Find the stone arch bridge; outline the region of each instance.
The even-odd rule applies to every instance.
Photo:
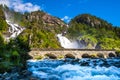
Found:
[[[103,50],[99,49],[101,50],[93,49],[30,49],[32,50],[28,53],[31,57],[32,58],[34,59],[45,58],[47,57],[48,59],[48,57],[53,59],[66,58],[80,58],[78,59],[85,58],[104,58],[117,57],[117,53],[116,55],[115,50],[105,50],[101,49]]]

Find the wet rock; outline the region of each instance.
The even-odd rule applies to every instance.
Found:
[[[0,79],[2,76],[2,74],[0,74]]]
[[[32,77],[30,77],[29,80],[39,80],[39,79]]]
[[[17,80],[20,75],[16,72],[17,73],[11,74],[11,76],[12,80]]]
[[[19,74],[22,76],[19,76],[23,78],[29,76],[32,74],[30,71],[26,70],[23,71]]]
[[[101,61],[104,61],[102,62],[104,63],[99,66],[109,67],[110,67],[110,66],[106,60],[105,59]]]
[[[27,70],[24,70],[20,72],[17,71],[15,72],[12,71],[8,73],[9,72],[6,72],[2,74],[0,74],[0,80],[39,80],[37,78],[31,77],[32,72],[31,74],[31,72]]]
[[[2,76],[2,78],[6,78],[10,76],[9,75],[6,71]]]
[[[89,66],[89,62],[83,61],[85,62],[83,62],[79,65],[84,66]]]
[[[71,62],[71,64],[78,64],[78,63],[80,59],[73,59]]]
[[[11,79],[11,77],[8,77],[3,80],[14,80],[16,79]]]

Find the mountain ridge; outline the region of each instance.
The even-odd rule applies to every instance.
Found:
[[[0,50],[0,72],[3,72],[11,70],[11,68],[16,67],[14,66],[24,67],[25,69],[26,62],[30,57],[27,53],[29,52],[31,48],[50,49],[60,49],[62,48],[58,40],[57,35],[58,34],[62,33],[62,35],[61,36],[69,38],[69,42],[72,41],[77,41],[78,44],[82,44],[84,49],[111,49],[120,50],[120,29],[119,27],[115,27],[103,20],[89,14],[78,15],[78,16],[74,18],[70,21],[69,26],[63,21],[60,19],[56,17],[54,17],[42,11],[37,11],[29,13],[26,13],[22,14],[18,12],[16,12],[12,10],[7,7],[4,7],[0,6]],[[14,39],[10,39],[10,41],[9,42],[5,42],[3,35],[6,35],[7,30],[8,32],[8,27],[11,26],[7,24],[6,19],[9,19],[11,22],[16,23],[25,28],[25,30],[19,35]],[[5,13],[5,14],[2,13],[6,12]]]

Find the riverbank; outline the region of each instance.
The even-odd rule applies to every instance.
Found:
[[[27,69],[25,70],[19,70],[18,68],[14,68],[14,70],[13,68],[11,72],[9,72],[1,73],[0,76],[0,80],[38,80],[38,79],[32,76],[32,72],[28,71]]]

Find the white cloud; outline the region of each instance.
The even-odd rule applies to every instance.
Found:
[[[62,20],[68,23],[71,19],[70,17],[66,16],[65,16],[60,20]]]
[[[0,4],[1,4],[9,6],[10,5],[10,1],[8,0],[0,0]]]
[[[33,5],[33,4],[29,2],[27,3],[23,3],[23,1],[21,0],[0,0],[0,4],[7,5],[9,7],[14,9],[15,11],[24,13],[25,12],[29,12],[36,11],[41,9],[40,6],[36,5]]]

